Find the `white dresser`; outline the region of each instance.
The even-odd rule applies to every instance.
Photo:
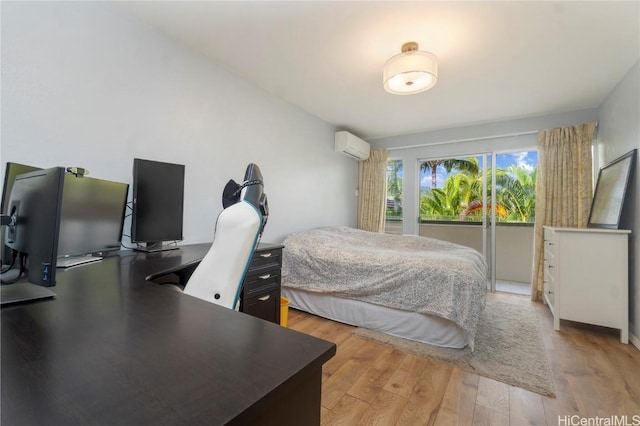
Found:
[[[544,300],[549,306],[553,315],[555,330],[559,330],[561,319],[620,329],[620,339],[622,343],[628,343],[628,236],[631,231],[623,230],[584,228],[561,228],[544,226]]]

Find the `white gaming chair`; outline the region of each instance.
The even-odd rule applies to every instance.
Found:
[[[262,176],[257,165],[252,163],[247,166],[244,182],[240,185],[231,180],[225,188],[223,195],[223,210],[217,218],[213,242],[208,252],[190,277],[184,288],[184,293],[228,308],[237,310],[243,282],[254,252],[264,229],[268,216],[268,208],[266,196],[263,192]]]

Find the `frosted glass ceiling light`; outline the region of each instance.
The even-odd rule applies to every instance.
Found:
[[[384,87],[387,92],[394,94],[403,95],[416,94],[428,90],[436,84],[437,80],[437,58],[432,53],[418,50],[418,44],[414,42],[409,42],[402,45],[401,53],[390,58],[384,65],[383,76]]]

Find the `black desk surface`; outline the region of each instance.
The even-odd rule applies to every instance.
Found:
[[[146,281],[145,277],[163,270],[171,270],[201,259],[210,245],[184,246],[179,250],[150,254],[122,251],[101,261],[59,272],[54,290],[57,298],[3,307],[1,313],[1,424],[220,424],[242,421],[248,412],[269,404],[275,390],[304,377],[310,371],[318,368],[335,354],[335,345],[256,318],[205,302],[160,285]]]

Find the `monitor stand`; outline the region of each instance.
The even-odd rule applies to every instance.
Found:
[[[17,284],[0,285],[0,305],[4,306],[10,304],[47,298],[52,298],[57,295],[48,288],[30,283],[15,283]]]
[[[171,250],[176,250],[180,248],[176,245],[165,245],[162,241],[157,243],[145,243],[145,245],[139,245],[132,250],[139,251],[149,253],[159,252]]]

